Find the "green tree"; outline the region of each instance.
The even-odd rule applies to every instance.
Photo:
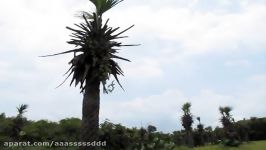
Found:
[[[18,108],[17,106],[17,112],[18,112],[17,116],[13,119],[12,130],[11,137],[12,137],[18,140],[19,138],[20,140],[20,137],[25,135],[25,133],[26,132],[22,131],[23,126],[24,126],[27,119],[23,116],[26,111],[28,107],[29,106],[25,104],[21,104]]]
[[[50,140],[59,141],[64,141],[63,137],[62,139],[59,132],[61,131],[58,128],[58,123],[49,121],[47,120],[38,120],[37,122],[33,121],[31,122],[23,128],[23,132],[24,130],[26,134],[25,137],[25,139],[28,141],[52,141]]]
[[[204,126],[201,122],[201,121],[200,117],[195,118],[198,120],[197,130],[195,130],[194,136],[194,140],[196,147],[197,145],[200,146],[204,145],[205,140],[204,142]]]
[[[198,131],[203,132],[204,130],[204,125],[202,123],[201,125],[201,121],[200,117],[195,118],[198,120],[198,124],[197,127]]]
[[[222,115],[221,119],[220,120],[223,126],[225,133],[225,134],[229,134],[230,131],[232,127],[233,121],[233,119],[230,113],[232,109],[232,108],[227,106],[225,107],[219,107],[220,114]]]
[[[232,108],[227,106],[223,107],[219,107],[220,114],[222,115],[221,119],[220,120],[223,126],[224,134],[224,136],[223,143],[228,146],[238,146],[240,144],[239,139],[238,133],[236,131],[234,124],[234,119],[231,114]]]
[[[101,124],[100,125],[100,138],[98,138],[102,141],[107,141],[105,149],[112,150],[123,149],[127,149],[125,148],[130,147],[130,144],[134,142],[130,142],[130,138],[127,132],[127,128],[123,126],[120,124],[116,124],[112,123],[108,120],[106,120]]]
[[[75,81],[75,86],[80,85],[81,92],[83,92],[82,121],[81,126],[81,141],[94,141],[98,139],[99,121],[100,91],[100,82],[103,86],[103,92],[106,93],[113,91],[114,85],[112,84],[108,86],[106,85],[111,75],[115,78],[118,84],[122,87],[118,79],[118,75],[124,75],[122,70],[114,59],[129,61],[130,60],[117,56],[116,54],[121,46],[136,46],[134,45],[125,45],[115,40],[127,37],[120,35],[134,26],[133,25],[126,29],[118,33],[115,32],[119,29],[119,27],[115,28],[108,26],[109,19],[103,23],[103,14],[110,9],[122,1],[123,0],[89,0],[95,5],[96,9],[94,12],[82,12],[81,16],[84,20],[85,23],[75,24],[78,29],[74,29],[69,27],[66,28],[73,32],[71,36],[72,38],[68,43],[73,45],[77,48],[71,50],[51,55],[42,56],[44,57],[70,53],[74,53],[74,56],[69,63],[70,67],[66,74],[69,74],[65,80],[70,76],[73,75],[70,85]]]
[[[152,125],[148,125],[147,129],[148,133],[153,133],[158,130],[157,129],[156,127]]]
[[[13,130],[12,131],[13,122],[13,118],[10,118],[6,117],[5,113],[1,113],[0,116],[0,141],[12,141],[11,136],[10,138],[10,134],[11,134]],[[1,147],[3,145],[0,145],[0,149]]]
[[[210,126],[206,127],[205,126],[204,133],[204,140],[206,141],[203,141],[207,144],[211,144],[218,143],[218,139],[217,136],[219,135],[216,135],[212,127]]]
[[[59,121],[59,125],[58,127],[61,134],[61,140],[68,141],[77,141],[79,138],[80,128],[81,124],[81,120],[78,118],[65,118],[67,119],[63,119]]]
[[[182,125],[185,129],[186,133],[186,143],[188,147],[193,147],[194,145],[193,137],[192,135],[192,131],[193,117],[190,111],[191,103],[188,102],[186,103],[182,106],[183,113],[184,113],[182,117],[181,116]]]

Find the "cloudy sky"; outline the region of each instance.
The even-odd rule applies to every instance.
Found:
[[[141,46],[122,48],[120,55],[131,60],[133,62],[120,62],[126,76],[121,78],[125,91],[117,87],[114,92],[108,95],[101,94],[101,104],[100,117],[101,121],[107,118],[113,122],[122,124],[131,127],[152,124],[158,127],[158,130],[166,132],[181,129],[180,117],[182,104],[186,102],[192,102],[192,115],[201,117],[202,123],[213,126],[220,125],[218,107],[228,105],[233,107],[233,115],[237,120],[253,116],[260,117],[266,117],[266,27],[266,0],[166,0],[125,0],[103,16],[110,19],[110,25],[125,28],[133,24],[137,25],[127,33],[131,37],[122,41],[131,44],[141,44]],[[72,55],[43,58],[37,56],[59,52],[74,48],[66,43],[70,33],[65,27],[83,21],[75,17],[78,11],[84,10],[91,11],[93,7],[88,0],[0,0],[0,95],[1,101],[0,112],[5,112],[8,117],[16,114],[16,107],[20,104],[26,104],[30,106],[26,115],[30,120],[47,119],[55,121],[68,117],[81,117],[82,96],[77,88],[69,87],[69,81],[59,88],[55,89],[64,78],[62,74],[68,69],[68,62]]]

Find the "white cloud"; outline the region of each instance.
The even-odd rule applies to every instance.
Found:
[[[245,118],[249,118],[255,116],[260,117],[264,117],[266,113],[264,106],[266,105],[265,99],[266,95],[265,90],[266,81],[265,75],[255,75],[247,79],[249,86],[245,86],[242,90],[238,90],[237,94],[231,93],[224,93],[211,90],[208,89],[202,90],[193,96],[186,95],[181,89],[171,89],[155,95],[135,98],[130,100],[126,99],[123,101],[106,101],[102,103],[101,112],[101,119],[107,118],[116,123],[121,123],[130,126],[136,126],[140,127],[141,123],[144,125],[152,124],[157,126],[159,130],[167,132],[183,128],[181,127],[180,118],[182,115],[181,107],[186,102],[191,102],[192,106],[191,111],[194,116],[194,119],[199,116],[205,126],[211,126],[213,127],[221,125],[219,121],[220,116],[218,108],[221,106],[229,106],[233,108],[232,114],[236,121]],[[252,84],[256,85],[251,89]]]
[[[260,83],[258,84],[265,85],[266,87],[266,74],[258,74],[256,75],[255,75],[251,77],[250,78],[249,80],[253,82]]]
[[[230,67],[250,67],[251,65],[251,63],[247,60],[229,60],[225,62],[225,66]]]
[[[178,116],[177,111],[178,113],[179,108],[186,98],[184,98],[183,94],[177,90],[169,90],[160,94],[147,97],[136,98],[132,100],[128,100],[115,102],[110,102],[106,101],[102,104],[101,115],[101,119],[107,118],[115,122],[121,122],[126,125],[133,126],[140,126],[141,121],[145,126],[149,123],[156,125],[159,125],[159,130],[165,129],[170,127],[168,126],[174,127],[173,124],[168,123],[170,122],[175,124],[177,129],[177,124]],[[168,122],[165,122],[165,127],[161,126],[164,120],[167,120]],[[132,124],[127,124],[130,122]]]
[[[266,24],[265,18],[266,14],[266,6],[257,4],[258,5],[243,5],[241,13],[224,12],[214,12],[210,11],[206,12],[189,8],[176,8],[172,6],[164,7],[155,10],[147,5],[143,6],[137,6],[129,8],[120,13],[120,10],[114,11],[111,16],[113,22],[120,24],[125,26],[129,24],[137,24],[135,31],[138,36],[144,35],[157,37],[179,43],[182,45],[184,51],[189,54],[199,54],[211,52],[224,52],[237,51],[246,48],[251,51],[264,50],[265,42],[266,29],[264,27]]]
[[[73,15],[79,11],[84,9],[82,8],[90,8],[90,3],[86,3],[86,4],[77,2],[73,5],[74,0],[59,0],[55,1],[51,0],[44,1],[38,0],[33,1],[33,0],[24,1],[16,0],[10,1],[0,1],[0,24],[1,38],[0,36],[1,44],[1,49],[5,50],[6,48],[10,51],[19,51],[25,54],[40,54],[45,52],[60,51],[71,48],[65,42],[69,39],[68,37],[69,31],[64,27],[71,26],[78,21]]]
[[[157,61],[153,59],[145,58],[147,59],[142,59],[135,61],[137,62],[126,64],[126,66],[124,70],[126,73],[127,77],[134,79],[145,79],[162,77],[163,73],[162,69],[158,61]]]

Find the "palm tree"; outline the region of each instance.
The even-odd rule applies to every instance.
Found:
[[[184,114],[181,119],[182,121],[182,125],[185,129],[186,133],[186,142],[189,147],[193,147],[194,144],[192,134],[192,129],[193,119],[192,115],[190,111],[191,103],[188,102],[186,103],[182,106],[182,111],[183,109]]]
[[[41,56],[43,57],[59,55],[61,54],[74,53],[74,56],[70,62],[69,61],[70,67],[66,73],[68,75],[62,84],[64,83],[69,76],[73,75],[70,85],[75,81],[75,86],[80,85],[81,92],[83,93],[82,119],[81,132],[81,141],[96,141],[98,136],[99,120],[100,96],[100,82],[103,86],[103,92],[106,93],[113,91],[113,83],[111,91],[106,85],[111,75],[115,78],[120,87],[123,89],[118,79],[118,75],[124,75],[122,70],[114,59],[119,59],[129,61],[129,60],[116,55],[120,47],[125,46],[136,46],[134,45],[125,45],[115,40],[127,37],[120,35],[134,26],[133,25],[126,29],[118,33],[115,32],[119,29],[119,27],[115,28],[109,27],[108,24],[109,18],[104,23],[102,17],[104,13],[119,3],[124,0],[89,0],[95,5],[96,9],[94,12],[84,12],[79,16],[84,19],[84,23],[76,24],[74,25],[79,28],[77,29],[65,27],[73,32],[71,36],[73,38],[67,43],[73,45],[77,48],[52,55]]]
[[[195,118],[198,120],[197,130],[198,136],[199,134],[199,139],[198,144],[200,145],[204,145],[204,126],[201,122],[201,118],[199,117]]]
[[[24,135],[24,131],[23,133],[22,129],[26,121],[26,118],[23,117],[24,114],[28,108],[28,105],[26,104],[22,104],[18,106],[17,109],[18,114],[17,115],[13,120],[12,127],[12,131],[11,136],[15,138],[15,139],[19,139],[20,137],[20,136]]]
[[[198,123],[197,127],[199,131],[199,132],[203,132],[204,130],[204,126],[205,125],[201,124],[201,120],[200,117],[195,118],[197,119],[199,123]]]
[[[223,126],[225,131],[228,132],[229,132],[229,130],[232,124],[232,117],[230,113],[232,109],[231,107],[226,106],[224,107],[219,107],[220,114],[222,115],[221,119],[220,120]]]
[[[224,134],[226,143],[225,141],[224,143],[225,145],[230,146],[238,146],[240,144],[239,140],[239,136],[237,132],[236,131],[234,124],[235,124],[234,119],[231,114],[232,108],[228,106],[224,106],[226,107],[219,107],[219,110],[222,116],[220,120],[223,126]]]
[[[26,104],[21,104],[18,108],[17,106],[17,110],[18,114],[17,117],[21,118],[26,111],[26,110],[28,107],[28,105]]]
[[[191,115],[190,110],[191,104],[187,102],[188,103],[185,103],[182,107],[182,111],[183,109],[184,115],[182,117],[182,125],[187,131],[192,130],[192,127],[191,127],[193,123],[192,113]]]

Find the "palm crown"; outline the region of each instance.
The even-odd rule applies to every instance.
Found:
[[[113,59],[119,59],[129,61],[128,59],[123,58],[116,55],[120,47],[125,46],[135,46],[133,45],[123,45],[122,43],[115,41],[120,38],[124,38],[127,36],[121,36],[121,34],[133,27],[133,25],[126,29],[118,33],[114,33],[119,29],[119,27],[115,28],[109,27],[108,24],[109,19],[103,24],[102,18],[102,14],[123,0],[90,0],[96,7],[96,11],[92,13],[83,12],[82,17],[84,19],[84,23],[76,24],[75,25],[78,29],[67,27],[66,28],[72,31],[71,35],[72,39],[66,43],[75,45],[75,49],[51,55],[43,56],[52,56],[69,53],[74,53],[74,56],[70,62],[69,61],[70,66],[69,70],[65,73],[68,75],[64,81],[69,77],[73,75],[70,85],[75,81],[75,87],[80,83],[81,92],[85,89],[85,85],[93,81],[98,81],[102,82],[104,92],[108,92],[106,86],[106,82],[112,74],[122,89],[122,87],[118,79],[118,75],[123,75],[123,71],[119,66]]]
[[[192,113],[191,115],[190,111],[191,103],[188,102],[186,103],[182,106],[182,111],[183,109],[184,114],[181,119],[182,121],[182,126],[187,130],[191,130],[191,127],[193,123]]]
[[[25,104],[21,104],[18,108],[17,106],[18,116],[18,117],[22,117],[22,116],[26,111],[26,110],[28,107],[29,106]]]

